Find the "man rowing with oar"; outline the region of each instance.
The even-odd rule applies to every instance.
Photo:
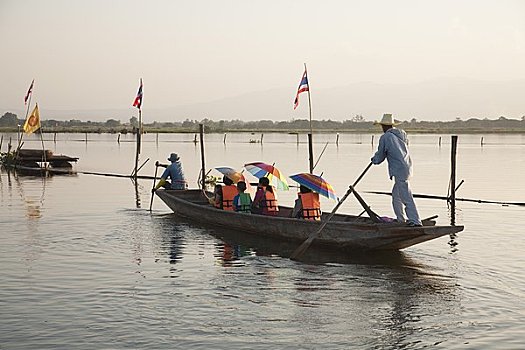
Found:
[[[166,167],[166,168],[162,175],[160,180],[153,190],[153,192],[161,187],[168,189],[177,190],[187,190],[187,183],[185,179],[184,173],[180,159],[180,157],[175,153],[171,153],[170,157],[167,159],[172,163],[168,166],[161,164],[158,165]],[[168,176],[171,180],[171,183],[167,180]]]
[[[394,178],[394,185],[392,189],[392,203],[394,212],[398,222],[406,222],[405,215],[405,211],[408,218],[408,226],[422,226],[416,206],[409,185],[408,180],[412,172],[412,162],[408,150],[408,141],[406,133],[403,130],[395,128],[396,124],[391,114],[384,114],[380,122],[374,122],[375,125],[381,125],[384,133],[380,138],[377,152],[371,159],[372,163],[377,165],[383,162],[386,158],[388,162],[388,169],[390,179]]]

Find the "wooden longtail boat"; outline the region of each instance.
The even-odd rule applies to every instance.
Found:
[[[51,150],[31,149],[21,149],[16,152],[1,153],[0,162],[5,168],[16,171],[25,175],[33,175],[38,176],[42,175],[65,174],[74,174],[72,162],[77,162],[79,158],[62,155],[55,155]]]
[[[318,230],[322,222],[290,218],[291,208],[280,206],[279,216],[268,216],[233,212],[217,209],[210,205],[202,190],[161,190],[155,192],[176,215],[201,224],[224,227],[251,235],[260,235],[288,241],[296,241],[300,244],[311,234]],[[321,236],[314,241],[314,245],[352,251],[357,250],[399,250],[446,235],[457,233],[463,230],[464,226],[436,226],[436,222],[431,220],[423,220],[423,227],[412,227],[399,223],[375,223],[370,218],[341,214],[335,214],[323,230]],[[327,217],[330,213],[323,213],[322,220]]]

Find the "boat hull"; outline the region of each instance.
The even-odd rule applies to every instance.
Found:
[[[282,216],[277,217],[242,213],[220,210],[209,205],[207,198],[201,190],[186,190],[182,191],[158,190],[157,194],[175,214],[191,221],[206,225],[225,227],[242,232],[248,235],[252,234],[265,236],[283,240],[302,242],[319,229],[321,222],[285,217],[291,208],[280,207]],[[424,222],[424,227],[409,227],[403,224],[393,223],[374,223],[368,218],[337,214],[332,219],[324,228],[319,238],[314,240],[314,245],[326,246],[340,250],[398,250],[443,236],[463,231],[463,226],[436,226],[434,221]],[[329,213],[323,213],[325,218]]]

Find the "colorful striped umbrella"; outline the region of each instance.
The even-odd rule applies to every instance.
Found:
[[[295,181],[299,184],[308,188],[313,191],[318,193],[330,199],[337,200],[337,196],[332,186],[321,177],[313,174],[307,173],[300,173],[295,175],[291,175],[290,178]]]
[[[269,180],[271,185],[277,189],[282,190],[288,190],[289,188],[286,179],[282,175],[280,171],[273,165],[261,162],[252,162],[244,165],[245,169],[253,175],[259,179],[266,176]]]
[[[244,175],[240,172],[236,171],[234,168],[223,166],[225,167],[215,167],[215,169],[225,176],[229,178],[235,183],[239,182],[240,181],[244,181],[246,182]]]

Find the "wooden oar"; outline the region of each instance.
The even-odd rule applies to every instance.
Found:
[[[307,250],[313,241],[315,239],[319,237],[322,231],[335,214],[336,212],[349,195],[352,193],[354,188],[364,176],[369,169],[373,164],[371,161],[366,168],[354,183],[354,184],[350,186],[345,194],[339,201],[325,221],[323,221],[321,225],[317,231],[313,233],[294,251],[290,257],[291,259],[295,260]]]
[[[158,164],[159,166],[158,160],[155,164],[155,175],[153,179],[153,184],[151,194],[150,206],[149,211],[152,212],[152,208],[153,200],[155,195],[154,191],[155,189],[157,173],[158,169]]]
[[[365,211],[373,221],[377,223],[381,222],[380,218],[379,220],[379,215],[373,211],[371,209],[361,196],[359,195],[353,186],[350,186],[351,189],[354,195]]]

